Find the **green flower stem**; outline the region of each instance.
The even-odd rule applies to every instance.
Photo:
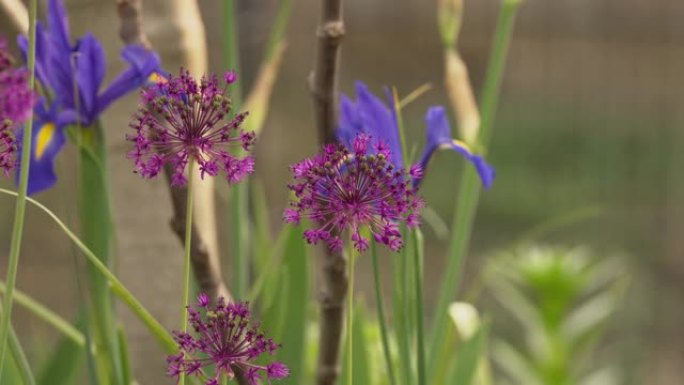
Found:
[[[0,378],[2,375],[2,367],[4,363],[8,337],[10,329],[12,305],[18,267],[24,224],[31,151],[22,151],[18,193],[18,198],[16,202],[14,220],[7,271],[7,287],[2,306],[3,310],[0,322]],[[29,0],[29,49],[28,56],[29,88],[33,90],[35,86],[36,22],[37,0]],[[33,114],[30,114],[24,130],[22,148],[31,149]]]
[[[15,333],[13,328],[11,326],[9,330],[8,343],[10,352],[13,357],[17,366],[24,385],[35,385],[36,382],[26,356]]]
[[[26,294],[16,289],[13,300],[18,304],[30,312],[53,327],[74,343],[81,347],[85,347],[85,337],[81,332],[67,321],[42,304],[32,298]],[[0,282],[0,294],[5,294],[6,290],[6,286],[4,282]]]
[[[346,346],[347,352],[346,356],[347,380],[347,385],[353,385],[353,316],[353,301],[354,279],[354,265],[357,252],[353,245],[353,243],[350,238],[348,250],[349,257],[348,264],[348,273],[347,310],[346,335],[347,341]]]
[[[384,311],[383,298],[381,284],[382,284],[380,274],[376,242],[371,242],[372,265],[373,269],[376,304],[381,335],[381,339],[389,377],[390,385],[396,385],[396,382],[389,343],[388,333],[386,319]]]
[[[185,247],[184,264],[183,297],[182,322],[182,331],[187,333],[188,319],[188,315],[189,295],[191,283],[190,275],[191,267],[191,252],[192,230],[193,221],[192,220],[194,203],[193,198],[194,163],[194,158],[190,157],[188,164],[188,175],[186,213],[185,236]],[[185,384],[185,373],[181,372],[179,379],[179,385]]]
[[[404,249],[399,256],[392,258],[392,268],[393,286],[392,301],[394,317],[396,336],[398,344],[399,356],[399,366],[401,369],[400,384],[412,385],[410,350],[410,342],[407,329],[408,325],[405,313],[406,312],[407,298],[404,288],[405,264],[406,254]]]
[[[177,352],[177,347],[171,335],[149,312],[122,283],[100,260],[78,237],[58,216],[45,206],[39,202],[31,198],[26,198],[27,201],[40,209],[52,219],[83,254],[108,281],[114,294],[121,299],[124,303],[144,324],[157,340],[166,353],[171,354]],[[0,193],[18,197],[18,193],[8,190],[0,188]]]
[[[415,311],[416,317],[415,323],[416,329],[417,359],[418,385],[427,385],[426,370],[426,366],[424,329],[423,282],[423,265],[424,251],[423,236],[419,229],[413,231],[414,240],[413,244],[415,248],[413,255],[414,269],[414,276],[415,280],[414,284],[415,292],[415,301],[416,307]]]
[[[448,324],[448,307],[458,287],[463,260],[468,247],[481,187],[477,174],[472,167],[466,167],[461,178],[452,227],[450,254],[439,295],[430,346],[430,368],[427,373],[435,373],[434,367],[444,348],[445,335]],[[507,51],[512,34],[516,13],[521,0],[503,0],[502,7],[498,19],[490,61],[487,69],[481,102],[481,124],[478,140],[481,152],[485,152],[491,137],[492,127],[498,101],[499,93]]]

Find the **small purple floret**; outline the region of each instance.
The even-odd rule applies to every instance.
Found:
[[[286,378],[289,374],[289,368],[278,361],[263,365],[260,357],[265,354],[272,355],[280,346],[260,332],[257,326],[250,323],[250,311],[247,303],[226,303],[223,298],[219,298],[215,306],[210,306],[208,297],[204,294],[200,294],[197,305],[188,309],[189,324],[196,334],[174,332],[174,338],[179,346],[179,353],[167,357],[168,375],[177,378],[183,373],[188,376],[195,376],[207,385],[217,385],[222,375],[230,379],[235,379],[235,370],[242,371],[251,385],[258,385],[263,377],[269,380]],[[215,366],[210,371],[209,366]]]
[[[415,168],[410,172],[396,168],[389,160],[388,147],[381,143],[372,147],[370,135],[360,134],[354,140],[350,149],[340,146],[330,145],[325,147],[323,153],[291,166],[295,181],[288,186],[295,198],[283,215],[285,221],[297,224],[301,218],[309,218],[318,226],[304,231],[304,237],[308,243],[313,244],[324,241],[332,251],[340,251],[342,247],[341,237],[345,231],[349,232],[354,247],[362,252],[369,248],[369,239],[364,235],[367,230],[376,242],[384,244],[394,251],[400,250],[403,243],[397,223],[404,222],[411,227],[419,226],[419,212],[423,204],[411,182],[411,178],[419,171]]]
[[[224,81],[228,84],[233,84],[236,80],[237,82],[237,76],[236,72],[231,70],[232,71],[227,71],[224,75]]]
[[[243,131],[240,127],[248,113],[239,113],[231,117],[231,100],[225,93],[229,79],[226,75],[226,87],[220,87],[216,76],[204,77],[198,82],[185,70],[181,70],[180,77],[170,77],[167,81],[158,83],[145,88],[141,94],[141,104],[134,120],[130,125],[137,133],[127,137],[136,147],[127,155],[134,160],[136,171],[146,178],[157,177],[165,164],[170,164],[173,170],[172,181],[173,185],[183,185],[187,183],[186,170],[190,157],[198,163],[202,176],[217,176],[221,170],[225,173],[227,181],[232,184],[239,182],[254,171],[254,161],[250,155],[240,158],[231,153],[231,148],[241,148],[246,151],[251,150],[255,140],[254,132]]]
[[[15,138],[13,134],[11,121],[7,120],[0,123],[0,172],[5,176],[9,176],[11,171],[16,167],[16,152],[17,150]]]

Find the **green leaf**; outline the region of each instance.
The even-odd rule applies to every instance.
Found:
[[[83,243],[107,266],[112,266],[111,251],[113,230],[107,170],[107,157],[104,130],[98,122],[92,126],[82,130],[82,139],[80,151],[80,164],[78,205]],[[97,371],[107,377],[107,383],[118,384],[122,382],[122,372],[119,349],[114,322],[115,317],[108,282],[93,265],[89,264],[87,268],[92,306],[88,308],[93,313],[88,317],[93,323],[91,328],[97,354]]]
[[[469,385],[473,384],[476,373],[481,362],[485,355],[486,347],[489,331],[489,325],[485,323],[481,325],[473,335],[462,343],[459,348],[452,374],[450,384]]]
[[[301,379],[304,369],[305,339],[308,311],[310,300],[309,294],[310,290],[310,256],[308,250],[302,239],[302,233],[299,229],[291,232],[285,250],[282,268],[286,270],[288,283],[287,298],[279,303],[278,311],[284,315],[283,327],[277,340],[282,345],[277,354],[278,359],[288,364],[292,374],[286,379],[281,381],[285,385],[298,385],[305,382]]]

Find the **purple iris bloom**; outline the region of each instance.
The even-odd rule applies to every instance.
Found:
[[[128,63],[128,67],[121,73],[105,88],[101,90],[106,72],[106,59],[104,49],[98,40],[91,34],[87,34],[72,44],[70,39],[67,16],[61,0],[48,0],[48,27],[38,22],[36,34],[36,75],[47,97],[41,104],[42,110],[36,109],[37,117],[33,128],[34,134],[28,190],[30,195],[50,187],[57,181],[54,172],[54,161],[64,142],[64,130],[68,125],[78,124],[82,127],[86,128],[94,124],[102,113],[116,100],[147,83],[151,75],[161,72],[159,58],[155,53],[137,45],[129,45],[123,48],[121,58]],[[28,51],[28,40],[26,36],[20,36],[17,41],[25,56]]]
[[[352,148],[354,138],[359,134],[365,134],[370,136],[374,147],[385,143],[392,155],[390,160],[397,169],[406,169],[402,155],[398,125],[394,111],[394,104],[392,98],[388,97],[390,107],[370,92],[365,84],[357,81],[356,87],[357,101],[352,100],[345,95],[342,95],[340,110],[339,126],[337,130],[337,137],[348,149]],[[452,138],[451,129],[444,108],[439,105],[428,109],[425,119],[427,128],[426,137],[426,146],[415,170],[425,170],[436,149],[447,149],[455,151],[460,154],[475,167],[484,187],[488,189],[492,185],[495,174],[494,170],[480,155],[476,155],[465,143]],[[413,172],[413,185],[420,185],[424,172]]]

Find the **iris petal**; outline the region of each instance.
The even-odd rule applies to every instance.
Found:
[[[48,10],[47,14],[49,31],[58,49],[63,50],[70,50],[69,28],[67,15],[63,4],[61,0],[50,0],[48,4]]]
[[[78,55],[76,59],[76,79],[78,83],[80,93],[79,95],[81,103],[79,110],[84,117],[85,122],[83,124],[86,126],[90,125],[96,117],[97,109],[97,94],[106,72],[105,54],[104,50],[98,40],[91,34],[87,34],[78,42]]]
[[[377,145],[380,141],[389,147],[393,164],[398,168],[403,168],[403,162],[398,127],[394,118],[394,112],[380,99],[371,93],[363,82],[357,82],[356,87],[357,100],[355,102],[343,94],[341,98],[339,125],[337,131],[338,140],[351,150],[353,139],[359,134],[366,134],[371,136],[373,145]]]
[[[54,164],[56,158],[66,141],[65,135],[63,127],[57,126],[56,122],[38,120],[34,122],[32,134],[32,145],[30,161],[28,189],[28,194],[31,195],[45,190],[53,186],[57,180]],[[19,141],[23,135],[23,129],[18,132]],[[15,180],[18,184],[19,174],[17,171]]]
[[[473,153],[465,143],[455,140],[451,136],[451,129],[444,108],[440,106],[429,108],[425,118],[427,127],[427,142],[423,153],[419,161],[421,168],[425,170],[434,152],[438,149],[449,149],[460,154],[474,166],[485,188],[489,189],[493,182],[495,175],[494,169],[480,156]]]
[[[163,78],[159,73],[163,73],[158,55],[152,51],[150,51],[139,45],[127,45],[122,52],[122,58],[129,63],[129,67],[116,77],[103,93],[98,97],[98,114],[106,109],[113,101],[151,81],[150,77],[154,74]]]

